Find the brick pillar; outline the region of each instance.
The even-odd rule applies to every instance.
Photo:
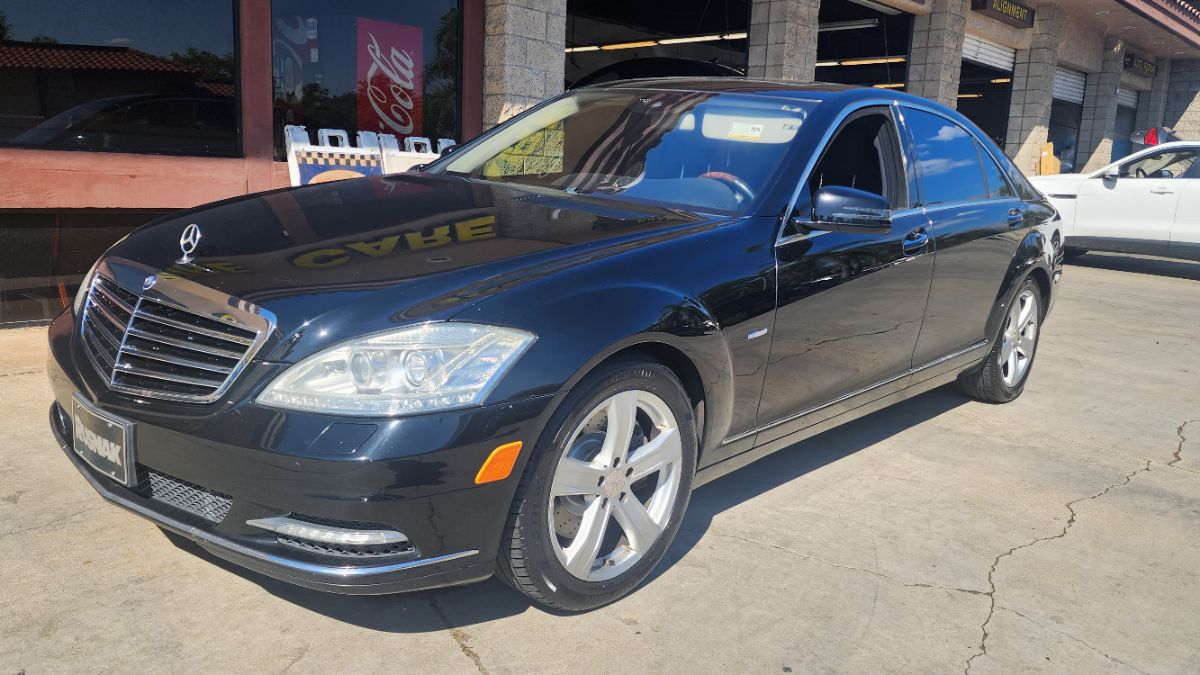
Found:
[[[1164,121],[1170,77],[1171,61],[1167,58],[1159,58],[1156,63],[1157,67],[1157,73],[1153,81],[1151,91],[1141,93],[1135,124],[1135,131],[1143,131],[1151,127],[1161,126]]]
[[[1018,51],[1013,76],[1013,90],[1010,107],[1006,152],[1022,170],[1028,173],[1035,173],[1042,145],[1047,142],[1052,100],[1053,84],[1058,58],[1058,47],[1063,34],[1065,12],[1059,5],[1045,4],[1037,7],[1034,31],[1030,48]]]
[[[1111,163],[1112,145],[1117,106],[1117,91],[1120,86],[1126,48],[1123,38],[1110,36],[1105,39],[1104,54],[1100,72],[1088,75],[1077,157],[1082,166],[1080,172],[1089,172],[1103,167]]]
[[[1164,124],[1175,130],[1177,135],[1186,140],[1200,140],[1200,60],[1188,60],[1171,62],[1165,109]]]
[[[956,106],[961,74],[963,45],[967,20],[968,0],[933,0],[931,13],[914,18],[907,87],[909,93],[925,97],[951,107]]]
[[[483,127],[487,129],[538,103],[563,91],[566,8],[566,0],[486,0],[484,11],[484,96]]]
[[[819,0],[753,0],[751,14],[747,76],[751,78],[761,78],[811,81],[815,79],[815,68],[817,49]]]

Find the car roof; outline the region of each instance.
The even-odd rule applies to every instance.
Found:
[[[685,77],[648,78],[624,80],[594,85],[587,88],[630,89],[641,89],[753,94],[813,101],[822,101],[838,99],[845,103],[865,98],[913,102],[928,106],[943,107],[929,100],[894,90],[863,86],[818,82],[808,82],[774,79],[761,79],[734,77]]]

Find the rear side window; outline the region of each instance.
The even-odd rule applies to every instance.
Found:
[[[924,205],[930,205],[987,199],[989,194],[980,163],[975,141],[969,132],[956,123],[940,116],[913,109],[906,109],[903,113],[905,122],[912,134],[921,188],[922,201]]]
[[[982,144],[976,143],[990,194],[992,198],[1010,198],[1014,196],[1012,187],[1004,177],[1000,167]]]

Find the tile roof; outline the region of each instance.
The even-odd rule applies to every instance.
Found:
[[[126,47],[119,47],[65,44],[46,44],[22,42],[0,43],[0,68],[19,68],[93,70],[159,71],[187,73],[192,71],[186,67],[164,58]]]

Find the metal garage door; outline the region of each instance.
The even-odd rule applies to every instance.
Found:
[[[1137,110],[1139,102],[1139,92],[1123,88],[1119,88],[1117,92],[1117,101],[1120,106]]]
[[[963,49],[963,58],[978,63],[1005,71],[1012,71],[1015,63],[1016,50],[1009,47],[992,42],[973,36],[968,35],[965,39]]]
[[[1063,68],[1056,68],[1053,86],[1053,98],[1064,101],[1080,104],[1084,102],[1086,87],[1086,75],[1080,72]]]

